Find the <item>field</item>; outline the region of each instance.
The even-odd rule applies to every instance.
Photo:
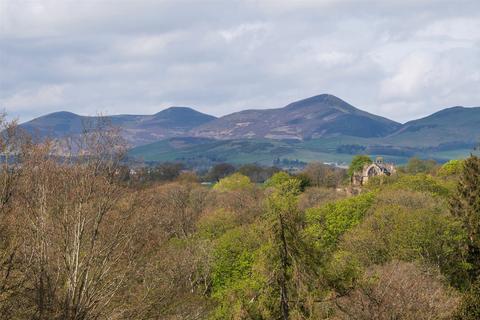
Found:
[[[219,140],[200,138],[175,138],[161,141],[132,149],[129,154],[133,158],[150,162],[163,162],[172,161],[189,162],[202,160],[212,162],[227,162],[235,164],[255,163],[263,165],[272,165],[277,161],[322,162],[335,163],[342,165],[349,163],[353,155],[360,153],[365,153],[374,156],[383,156],[387,161],[402,164],[408,161],[411,157],[415,156],[425,159],[434,159],[441,163],[453,159],[465,158],[473,149],[462,146],[457,147],[453,146],[444,149],[438,148],[412,148],[398,147],[386,144],[385,140],[379,139],[375,140],[351,137],[339,137],[338,138],[314,139],[305,141],[291,140],[248,139],[236,140]]]

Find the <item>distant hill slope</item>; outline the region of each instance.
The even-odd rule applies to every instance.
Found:
[[[195,127],[216,119],[215,117],[208,115],[186,107],[171,107],[153,115],[122,115],[108,116],[104,117],[107,121],[111,121],[112,125],[120,127],[126,140],[133,145],[139,145],[146,144],[167,138],[186,135],[191,129]],[[25,123],[20,126],[36,137],[41,139],[46,137],[55,138],[61,138],[67,136],[77,135],[81,133],[85,127],[93,127],[100,117],[90,117],[77,115],[69,112],[57,112],[37,118]]]
[[[147,145],[137,147],[130,150],[129,156],[138,160],[157,162],[178,161],[199,167],[205,166],[207,168],[214,163],[225,162],[234,164],[255,163],[266,165],[272,165],[276,159],[300,159],[307,162],[311,161],[348,162],[351,157],[350,155],[330,153],[311,149],[302,142],[293,140],[251,139],[218,140],[214,139],[186,137],[178,137],[160,141]]]
[[[297,160],[305,162],[316,161],[327,162],[348,163],[353,155],[361,153],[384,156],[388,160],[398,164],[406,162],[410,157],[415,156],[432,159],[442,162],[468,156],[472,151],[475,144],[480,142],[480,107],[467,108],[463,107],[454,107],[445,109],[424,118],[408,122],[397,127],[395,131],[384,137],[366,137],[345,135],[341,134],[302,140],[290,139],[278,139],[250,138],[224,139],[219,140],[204,138],[189,138],[188,142],[176,139],[167,140],[135,148],[130,152],[131,156],[151,161],[178,161],[196,163],[225,161],[235,163],[244,163],[255,162],[267,165],[272,165],[276,159]],[[200,127],[200,129],[211,126],[207,124]],[[305,108],[301,103],[299,108]],[[299,104],[292,104],[293,108]],[[224,130],[229,130],[227,125]],[[218,122],[221,118],[212,122]]]
[[[191,132],[193,136],[223,139],[258,138],[277,139],[308,139],[343,135],[359,137],[382,137],[394,132],[402,126],[398,123],[360,110],[333,95],[323,94],[292,103],[282,108],[276,109],[254,110],[247,110],[227,115],[193,129]]]
[[[185,107],[173,107],[152,115],[118,115],[106,117],[112,124],[121,128],[124,136],[132,144],[131,156],[153,161],[179,160],[213,162],[217,161],[270,163],[275,159],[346,162],[353,154],[363,153],[388,156],[397,161],[403,161],[414,155],[434,158],[442,161],[467,155],[480,140],[480,107],[454,107],[445,109],[424,118],[401,124],[360,110],[332,95],[324,94],[295,102],[279,109],[247,110],[216,118]],[[67,112],[56,112],[20,125],[38,138],[47,137],[60,138],[81,133],[84,127],[93,126],[99,117],[86,117]]]
[[[134,159],[155,162],[178,161],[197,168],[207,168],[213,164],[223,162],[237,164],[256,163],[264,165],[279,165],[275,162],[281,160],[280,166],[290,166],[289,162],[325,162],[346,165],[350,162],[354,154],[363,153],[373,156],[383,156],[387,161],[399,164],[407,162],[410,157],[415,156],[425,159],[434,159],[440,162],[466,157],[472,152],[471,148],[462,147],[436,148],[405,148],[379,145],[375,142],[369,146],[370,139],[364,139],[360,140],[346,137],[338,138],[314,139],[305,141],[294,140],[246,139],[219,140],[203,138],[179,137],[164,140],[130,149],[129,155]],[[339,151],[338,147],[354,142],[363,144],[364,149],[352,153]]]
[[[467,144],[471,144],[480,142],[480,107],[474,107],[468,108],[459,106],[444,109],[429,116],[408,122],[403,125],[395,132],[385,139],[389,143],[401,146],[412,146],[423,147],[436,146],[448,144],[457,144],[462,143]]]

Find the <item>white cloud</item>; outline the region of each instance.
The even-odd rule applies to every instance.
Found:
[[[417,35],[421,37],[428,37],[426,38],[436,37],[453,40],[457,40],[468,41],[465,43],[471,43],[471,41],[480,41],[480,20],[477,18],[461,18],[454,18],[446,19],[434,22],[422,29],[417,32]]]
[[[347,65],[351,63],[355,60],[355,56],[353,54],[349,53],[342,52],[336,51],[330,51],[328,52],[324,52],[317,54],[316,59],[318,62],[325,66],[330,68],[345,65]]]
[[[47,86],[43,86],[34,90],[28,90],[19,92],[5,99],[1,99],[0,102],[6,109],[19,110],[27,110],[31,108],[42,108],[55,106],[59,106],[64,100],[64,94],[65,86],[61,85],[49,85]]]
[[[231,28],[219,31],[219,33],[223,39],[227,42],[231,42],[243,36],[248,35],[252,35],[256,36],[259,33],[267,31],[267,23],[245,23]]]
[[[387,100],[396,99],[409,99],[419,93],[424,87],[428,86],[429,82],[434,80],[431,76],[432,69],[434,68],[434,56],[424,53],[413,53],[402,60],[394,74],[382,81],[380,91],[381,89],[381,97]]]
[[[145,56],[149,56],[157,54],[166,49],[171,42],[177,40],[181,35],[178,33],[166,33],[168,34],[152,35],[148,35],[140,36],[128,39],[125,42],[125,39],[120,40],[118,44],[114,46],[114,50],[118,50],[119,52],[124,54],[128,56],[138,57]]]

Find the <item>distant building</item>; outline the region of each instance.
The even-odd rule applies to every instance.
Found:
[[[394,165],[390,163],[385,163],[383,157],[377,157],[373,163],[364,165],[362,171],[355,172],[352,177],[352,185],[356,186],[360,186],[366,184],[371,177],[384,175],[389,176],[397,172]]]

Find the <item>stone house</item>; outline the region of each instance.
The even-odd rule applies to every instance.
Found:
[[[354,173],[351,181],[353,186],[361,186],[366,184],[371,177],[384,175],[389,176],[397,172],[394,165],[390,163],[385,163],[383,157],[377,157],[373,163],[364,165],[362,170]]]

